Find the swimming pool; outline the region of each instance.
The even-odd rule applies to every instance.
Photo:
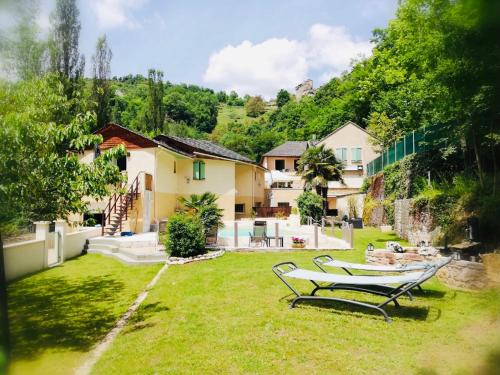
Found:
[[[307,235],[312,233],[310,229],[303,227],[293,226],[288,223],[279,222],[279,235],[284,237],[301,236]],[[238,224],[238,237],[248,237],[253,229],[253,222],[249,221],[239,221]],[[220,229],[218,232],[218,236],[221,238],[234,238],[234,222],[225,222],[225,227]],[[275,221],[267,223],[267,236],[272,237],[275,235]]]

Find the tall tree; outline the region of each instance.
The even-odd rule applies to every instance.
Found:
[[[163,72],[159,70],[151,69],[148,72],[148,97],[147,110],[145,116],[146,123],[145,125],[147,130],[157,133],[163,130],[165,118],[165,107],[163,101],[164,91]]]
[[[308,189],[314,188],[317,194],[321,196],[323,200],[323,214],[326,215],[327,203],[328,181],[339,181],[343,182],[342,173],[342,163],[337,160],[333,151],[321,144],[320,146],[310,147],[304,152],[299,160],[297,169],[302,178],[305,182],[305,187]]]
[[[110,64],[112,57],[112,52],[107,43],[106,35],[105,35],[97,39],[95,55],[92,57],[93,71],[92,98],[94,102],[96,115],[96,126],[98,129],[106,125],[110,121],[111,115],[110,99],[111,89],[109,80],[110,78]]]
[[[245,104],[245,109],[248,117],[257,117],[264,113],[266,109],[266,105],[264,101],[261,96],[256,96],[254,97],[249,97]]]
[[[79,11],[75,0],[57,0],[55,10],[51,17],[51,21],[52,27],[49,41],[50,61],[51,70],[58,73],[64,86],[66,96],[70,99],[74,98],[79,89],[80,79],[84,75],[85,60],[84,56],[79,52],[79,39],[81,27],[79,16]]]
[[[290,98],[290,93],[286,90],[285,89],[281,89],[278,93],[276,99],[276,103],[279,109],[280,108],[284,106],[284,105],[290,101],[291,97]]]
[[[5,61],[5,69],[13,78],[17,78],[23,80],[39,77],[45,72],[46,52],[47,43],[40,38],[40,31],[36,21],[39,8],[38,0],[21,0],[18,2],[12,2],[6,13],[11,14],[15,25],[10,29],[4,30],[0,38],[0,51]]]

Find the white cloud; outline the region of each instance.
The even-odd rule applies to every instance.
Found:
[[[333,27],[321,24],[315,24],[310,28],[308,38],[302,41],[272,38],[256,44],[249,41],[244,41],[236,46],[229,45],[211,55],[203,78],[204,82],[216,85],[227,91],[234,90],[241,94],[262,95],[268,98],[273,97],[280,88],[291,90],[315,71],[320,73],[320,84],[347,69],[354,58],[358,58],[362,55],[369,55],[372,47],[368,41],[358,41],[353,39],[343,27]]]
[[[91,7],[97,18],[98,23],[101,28],[109,28],[124,27],[133,29],[134,28],[140,27],[140,23],[131,15],[132,11],[141,7],[145,4],[147,0],[92,0]]]

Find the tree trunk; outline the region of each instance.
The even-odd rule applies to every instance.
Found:
[[[480,156],[476,138],[474,131],[472,133],[472,139],[475,157],[478,170],[479,179],[481,188],[484,188],[483,172],[482,169]]]
[[[323,201],[323,215],[325,218],[327,214],[328,204],[327,198],[328,194],[328,187],[322,187],[321,190]]]
[[[492,147],[493,161],[493,180],[492,195],[495,195],[496,191],[497,177],[497,164],[495,148],[496,148],[496,144],[493,143]]]
[[[4,252],[3,248],[3,244],[0,232],[0,330],[1,340],[0,344],[1,346],[0,350],[3,350],[5,354],[5,361],[4,368],[0,368],[0,373],[7,373],[10,356],[10,333],[9,328],[8,309],[7,288],[7,284],[5,272]]]

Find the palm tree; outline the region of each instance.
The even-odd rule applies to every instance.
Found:
[[[181,197],[178,198],[179,202],[184,206],[187,211],[191,211],[195,214],[199,212],[201,208],[205,206],[216,205],[217,197],[216,195],[210,192],[205,192],[202,194],[190,194],[189,198]]]
[[[302,155],[298,162],[298,172],[302,177],[305,182],[305,189],[315,189],[317,194],[323,197],[323,214],[326,215],[327,205],[328,181],[340,181],[343,185],[342,170],[342,164],[336,157],[332,149],[325,148],[325,144],[319,146],[309,147]]]
[[[200,195],[196,194],[191,194],[189,198],[181,197],[178,198],[179,202],[184,206],[183,210],[194,216],[198,216],[204,228],[205,234],[207,237],[213,231],[217,232],[217,229],[224,226],[222,219],[224,210],[218,207],[216,203],[218,197],[214,194],[210,192],[206,192]]]

